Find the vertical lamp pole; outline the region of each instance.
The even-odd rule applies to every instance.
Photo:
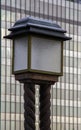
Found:
[[[14,40],[13,41],[13,57],[12,68],[12,72],[15,76],[15,79],[21,82],[22,83],[24,83],[24,110],[25,108],[24,117],[24,129],[27,130],[35,130],[35,84],[41,85],[40,86],[40,91],[39,89],[40,95],[40,112],[39,119],[40,117],[40,122],[39,127],[40,125],[40,130],[50,130],[50,93],[51,85],[56,84],[54,83],[58,81],[58,77],[63,75],[63,41],[69,40],[72,38],[65,36],[66,31],[64,30],[58,25],[52,22],[44,20],[42,20],[30,17],[29,17],[22,19],[17,21],[15,24],[13,24],[15,25],[8,30],[12,32],[10,34],[4,37],[5,38]]]

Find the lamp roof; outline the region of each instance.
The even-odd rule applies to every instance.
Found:
[[[43,35],[50,36],[57,38],[59,38],[59,40],[66,41],[64,40],[69,40],[72,38],[65,35],[66,31],[62,29],[59,25],[51,21],[47,20],[40,19],[32,17],[28,17],[21,19],[15,22],[14,26],[8,29],[8,30],[12,32],[8,35],[3,37],[9,39],[13,39],[17,36],[21,34],[27,35],[28,33],[39,34]]]

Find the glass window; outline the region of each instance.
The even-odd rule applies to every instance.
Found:
[[[81,125],[79,123],[78,126],[78,130],[81,130]]]
[[[81,118],[81,108],[77,108],[78,119],[79,118]]]
[[[4,76],[5,76],[5,65],[2,65],[1,68],[1,75]]]
[[[70,130],[70,124],[65,124],[66,128],[63,129],[65,130]]]
[[[11,112],[14,113],[15,113],[15,103],[11,103],[10,106],[11,104]]]
[[[6,121],[6,129],[9,130],[10,130],[10,122],[8,121]]]
[[[53,111],[54,112],[50,112],[55,116],[57,115],[56,110],[57,112],[57,107],[56,106],[52,106],[53,108],[52,107]]]
[[[69,116],[70,110],[69,106],[67,107],[63,107],[65,108],[65,112],[64,116],[65,116],[69,117],[70,115]]]
[[[56,130],[57,130],[57,125],[56,127],[57,123],[53,123],[53,129]]]
[[[1,121],[1,130],[5,130],[5,121]]]
[[[15,130],[15,122],[13,121],[11,121],[11,129],[14,130]]]
[[[1,102],[1,112],[5,112],[5,102]]]
[[[8,112],[9,114],[10,110],[10,102],[6,102],[6,112]]]
[[[20,122],[18,120],[16,123],[16,129],[18,130],[20,127]]]
[[[18,84],[16,87],[16,95],[20,95],[20,86]]]
[[[61,124],[59,123],[57,123],[57,130],[60,130],[61,126]]]
[[[73,117],[74,111],[73,112],[74,108],[72,107],[70,107],[70,116]]]

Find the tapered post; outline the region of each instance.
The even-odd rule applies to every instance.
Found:
[[[51,105],[50,100],[50,93],[51,85],[49,84],[43,84],[41,85],[40,86],[40,109],[39,107],[40,111],[40,123],[39,127],[40,125],[40,130],[50,130],[50,122],[51,124],[50,117],[50,103]]]
[[[31,83],[25,83],[24,86],[24,130],[35,130],[35,84]]]

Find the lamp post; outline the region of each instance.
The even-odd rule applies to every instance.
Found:
[[[25,108],[24,116],[25,120],[24,122],[24,126],[25,130],[35,130],[35,84],[39,84],[40,86],[40,112],[40,117],[39,115],[40,121],[40,130],[50,130],[50,91],[51,85],[58,81],[58,77],[62,75],[63,75],[63,41],[69,40],[72,38],[65,36],[66,31],[64,30],[58,25],[52,22],[44,20],[42,20],[30,17],[28,17],[23,19],[17,21],[15,24],[13,24],[15,25],[8,30],[12,32],[10,34],[4,37],[5,38],[14,40],[13,41],[13,64],[12,62],[13,67],[12,72],[15,76],[16,80],[18,80],[22,83],[24,83],[24,110]]]

